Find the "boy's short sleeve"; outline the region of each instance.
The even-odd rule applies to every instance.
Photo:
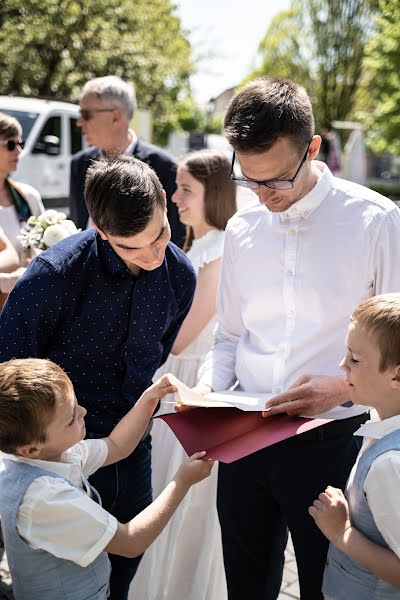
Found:
[[[398,505],[400,494],[400,451],[393,450],[385,453],[378,457],[372,464],[364,483],[364,490],[366,494],[367,501],[377,527],[383,537],[391,550],[400,558],[400,515]],[[384,495],[381,490],[385,490]]]
[[[17,529],[19,534],[32,548],[44,550],[60,558],[69,560],[83,567],[87,566],[92,563],[108,544],[115,534],[117,527],[117,520],[87,495],[76,488],[63,479],[44,476],[36,479],[29,487],[20,506],[17,517]]]
[[[73,446],[67,453],[74,455],[74,460],[78,459],[81,465],[82,472],[85,477],[89,477],[91,475],[104,465],[108,455],[108,446],[104,439],[86,439]]]

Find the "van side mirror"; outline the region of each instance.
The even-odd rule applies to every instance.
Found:
[[[60,140],[57,136],[51,135],[46,135],[43,139],[43,141],[37,141],[35,145],[32,150],[32,154],[45,154],[51,156],[56,156],[60,154]]]

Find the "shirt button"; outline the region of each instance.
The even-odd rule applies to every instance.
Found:
[[[289,269],[286,273],[286,274],[288,277],[292,277],[293,275],[293,271]]]
[[[294,229],[292,229],[289,231],[289,235],[293,236],[296,235],[296,230]]]
[[[136,320],[132,320],[132,325],[136,325]]]
[[[304,218],[308,217],[309,213],[309,211],[304,211],[303,213],[303,217],[306,217]]]
[[[292,309],[291,308],[288,312],[289,316],[293,317],[295,315],[295,311]]]
[[[278,386],[277,385],[274,389],[274,393],[279,394],[281,392],[282,388]]]

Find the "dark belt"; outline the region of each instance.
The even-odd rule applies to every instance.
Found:
[[[319,427],[310,430],[303,433],[299,436],[301,440],[326,440],[339,438],[353,433],[364,423],[370,418],[369,411],[356,416],[340,420],[335,420]]]

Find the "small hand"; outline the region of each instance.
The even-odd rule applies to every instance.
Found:
[[[348,503],[341,489],[328,486],[324,492],[320,494],[311,507],[308,508],[309,513],[314,519],[317,525],[322,532],[328,539],[333,542],[347,530],[351,527],[351,523],[349,517]]]
[[[194,454],[180,466],[176,474],[175,478],[181,480],[186,485],[190,486],[204,479],[209,476],[215,461],[209,459],[203,460],[206,454],[205,450]]]
[[[328,411],[332,408],[347,401],[349,396],[348,392],[349,386],[347,382],[341,377],[325,376],[316,376],[304,375],[297,380],[287,391],[280,394],[269,400],[266,406],[267,410],[262,413],[265,418],[275,414],[284,413],[293,416],[311,416]]]
[[[173,385],[170,382],[166,374],[154,383],[143,393],[142,398],[143,400],[151,403],[155,403],[169,394],[174,394],[178,389]]]

